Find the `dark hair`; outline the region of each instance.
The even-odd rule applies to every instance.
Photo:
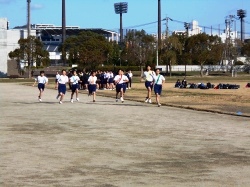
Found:
[[[91,71],[91,75],[92,75],[97,72],[93,70]]]
[[[67,71],[65,69],[61,69],[63,70],[60,72]]]
[[[155,71],[159,70],[160,72],[160,68],[156,68]]]
[[[146,64],[145,68],[146,66],[146,70],[148,66],[149,67],[151,68],[151,65],[150,64]]]
[[[44,71],[40,71],[40,74],[45,73]]]

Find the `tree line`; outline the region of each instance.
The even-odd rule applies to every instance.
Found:
[[[236,46],[229,42],[222,43],[221,38],[218,36],[208,35],[204,33],[199,34],[188,37],[185,35],[172,35],[162,40],[161,45],[157,47],[157,39],[143,30],[140,31],[131,31],[126,34],[124,41],[121,45],[113,41],[109,41],[103,36],[90,31],[81,33],[78,35],[68,37],[64,43],[64,44],[59,47],[59,51],[63,52],[67,57],[67,62],[69,65],[76,64],[81,68],[94,69],[101,65],[116,66],[138,66],[143,67],[147,64],[156,65],[157,57],[157,49],[158,47],[159,65],[167,65],[170,71],[169,73],[171,76],[171,69],[172,65],[201,65],[201,77],[203,74],[203,65],[218,65],[225,57],[225,52],[231,60],[236,60],[236,57],[243,55],[250,57],[250,43],[243,43],[239,40],[235,40]],[[43,45],[41,41],[32,36],[30,38],[24,39],[20,39],[18,43],[20,47],[9,53],[10,58],[18,60],[26,60],[29,56],[31,59],[31,63],[36,62],[38,66],[45,66],[49,65],[49,55],[47,51],[43,49]],[[27,65],[30,67],[31,64]]]

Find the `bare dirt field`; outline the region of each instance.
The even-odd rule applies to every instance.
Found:
[[[161,103],[167,106],[173,106],[183,108],[187,108],[191,109],[222,113],[229,114],[239,114],[250,117],[250,88],[245,88],[246,84],[246,81],[231,81],[232,84],[240,85],[240,89],[184,89],[174,88],[174,82],[168,82],[163,85],[163,91],[161,99]],[[144,101],[146,94],[146,90],[143,83],[133,83],[133,89],[127,91],[126,96],[128,99],[136,101]],[[99,90],[99,94],[105,96],[114,96],[113,92]],[[221,82],[212,82],[216,85]],[[153,101],[155,101],[154,94],[152,91],[153,95]]]
[[[127,186],[201,186],[232,186],[249,187],[250,181],[250,118],[239,116],[233,116],[164,106],[160,107],[133,101],[125,101],[125,103],[117,103],[111,98],[97,96],[97,102],[93,103],[86,94],[80,94],[80,102],[69,103],[69,91],[64,102],[61,106],[55,98],[57,91],[52,89],[46,89],[42,104],[37,101],[38,88],[10,83],[0,83],[0,145],[0,186],[95,186],[100,187]],[[223,90],[208,90],[206,92],[220,92]],[[127,92],[127,97],[134,92],[132,90]]]

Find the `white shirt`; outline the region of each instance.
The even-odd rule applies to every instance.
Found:
[[[46,84],[48,82],[48,78],[44,76],[38,76],[36,79],[37,82],[39,83]]]
[[[105,73],[104,76],[105,79],[108,79],[110,75],[109,73]]]
[[[159,75],[154,75],[153,80],[154,78],[154,83],[158,85],[162,85],[162,84],[165,80],[164,75],[163,77],[160,73]]]
[[[128,80],[127,76],[123,75],[116,75],[114,79],[114,81],[118,84],[122,84],[126,81],[128,81]]]
[[[130,76],[128,77],[132,78],[133,76],[132,72],[127,74]]]
[[[145,80],[148,81],[152,82],[153,80],[154,75],[155,77],[155,72],[153,71],[145,71],[143,75],[143,78],[147,79]]]
[[[56,79],[58,80],[60,76],[60,74],[56,74]]]
[[[109,76],[109,78],[113,78],[114,77],[113,73],[110,73]]]
[[[59,80],[58,78],[58,83],[61,84],[67,84],[65,83],[69,82],[68,76],[64,75],[66,76],[62,75],[60,75]]]
[[[74,84],[78,84],[78,81],[81,79],[76,75],[77,76],[74,75],[70,78],[70,82]]]
[[[92,84],[96,84],[97,78],[96,76],[90,76],[88,79],[89,84],[94,85]]]

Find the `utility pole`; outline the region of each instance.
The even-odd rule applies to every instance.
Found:
[[[31,32],[31,23],[30,19],[31,21],[30,14],[30,6],[31,0],[27,0],[27,37],[29,42],[28,49],[27,59],[28,61],[28,78],[31,78],[31,54],[32,52],[31,45],[32,47],[30,38]]]
[[[159,61],[161,61],[161,56],[159,51],[161,51],[161,0],[158,0],[158,35],[157,50],[157,66],[159,65]]]
[[[169,20],[172,21],[174,20],[168,17],[166,17],[166,37],[167,39],[169,35],[169,31],[168,22]]]
[[[27,37],[29,37],[31,33],[31,29],[30,18],[30,6],[31,0],[27,0]]]
[[[66,38],[66,5],[65,0],[62,0],[62,46],[65,42]],[[66,61],[66,54],[64,48],[62,48],[62,62],[65,67]]]
[[[189,35],[190,23],[185,22],[184,25],[184,26],[186,30],[186,36],[189,37]]]

